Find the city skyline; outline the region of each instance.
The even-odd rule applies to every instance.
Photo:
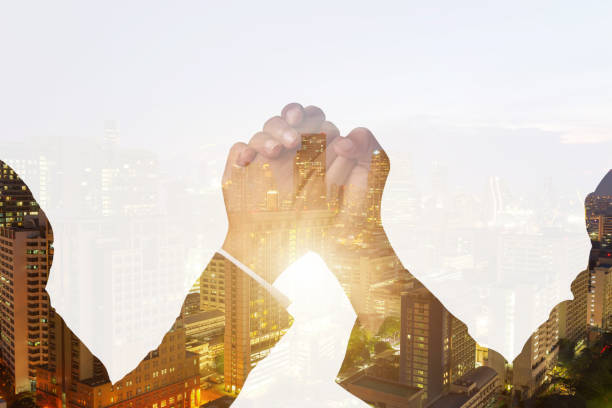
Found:
[[[351,246],[358,245],[354,248],[361,248],[359,247],[367,248],[368,239],[376,236],[375,230],[381,229],[380,219],[379,214],[380,209],[377,204],[377,203],[380,198],[382,190],[382,187],[372,188],[371,186],[369,189],[370,193],[367,195],[368,199],[367,200],[369,209],[365,211],[361,211],[361,214],[358,218],[363,220],[360,224],[365,231],[371,230],[372,232],[368,233],[358,240],[354,242]],[[255,212],[259,215],[265,215],[265,213],[273,213],[276,211],[286,212],[288,210],[285,209],[287,204],[283,204],[283,200],[278,197],[274,197],[273,201],[270,201],[269,192],[274,190],[270,190],[268,189],[274,186],[270,184],[265,185],[265,184],[261,186],[264,187],[264,194],[261,199],[252,201],[250,202],[261,203],[255,208]],[[594,201],[591,199],[591,204],[587,206],[587,225],[595,225],[590,222],[593,220],[607,220],[606,216],[602,217],[601,213],[606,214],[608,210],[605,205],[606,201],[605,202],[606,196],[602,196],[602,197],[598,199],[600,201]],[[364,300],[368,299],[369,299],[370,295],[366,294],[372,290],[373,286],[371,285],[366,285],[365,288],[365,292],[363,292],[364,289],[360,289],[359,290],[360,286],[355,286],[344,281],[343,286],[349,295],[358,293],[360,297],[351,299],[355,303],[353,305],[364,304]],[[389,301],[381,299],[379,300],[375,298],[370,306],[369,300],[365,302],[365,306],[355,306],[357,310],[362,310],[365,312],[379,310],[383,310],[383,317],[386,311],[395,311],[391,313],[395,313],[399,310],[398,306],[394,307],[393,306],[382,309],[377,309],[375,305],[381,305],[381,302]],[[599,316],[601,316],[602,321],[599,325],[599,327],[605,328],[605,320],[607,311],[612,303],[608,299],[609,295],[599,295],[598,301],[601,306],[598,306],[599,310]],[[384,283],[389,281],[392,284],[395,271],[397,267],[392,264],[391,262],[389,271],[393,273],[390,275],[383,273],[378,274],[376,279],[381,279],[380,281],[374,282],[377,286]],[[603,248],[606,248],[608,246],[608,242],[605,237],[598,231],[604,231],[603,227],[604,228],[607,223],[601,224],[597,222],[597,230],[598,232],[595,238],[598,238],[594,241],[602,242]],[[581,338],[587,338],[589,327],[594,325],[592,319],[589,321],[585,321],[585,323],[582,327],[578,323],[578,328],[573,330],[578,330],[581,334],[578,336]],[[547,334],[546,336],[551,339],[549,345],[544,348],[540,348],[540,353],[547,350],[555,350],[555,344],[559,334],[555,334],[551,337]],[[526,395],[534,393],[538,388],[538,382],[541,382],[544,377],[538,373],[538,377],[534,385],[524,385],[528,391]],[[388,165],[377,166],[373,160],[371,170],[374,171],[379,171],[383,172],[388,171]],[[443,384],[446,384],[447,393],[448,392],[450,384],[457,380],[458,376],[462,375],[464,371],[460,371],[461,374],[457,374],[457,375],[451,379],[443,380]],[[609,181],[610,174],[608,174],[601,184],[603,187],[595,191],[598,193],[593,196],[589,196],[595,198],[599,197],[597,194],[602,194],[600,190],[606,186]],[[315,211],[325,202],[317,201],[316,194],[313,202],[312,200],[312,211]],[[351,270],[345,271],[340,271],[338,276],[342,283],[342,276],[346,277],[351,278]],[[554,361],[547,357],[545,360],[546,364],[542,366],[547,369],[551,369],[551,364],[554,364]],[[609,287],[604,285],[605,286],[599,286],[598,293],[607,293],[610,291]],[[299,194],[294,191],[289,195],[293,195],[298,201],[303,200],[305,196]],[[206,367],[210,367],[216,364],[215,359],[216,358],[208,358],[209,362],[203,365]],[[192,349],[203,351],[203,345],[201,342],[197,344],[195,342],[192,347],[195,347]],[[555,315],[551,315],[552,320],[550,319],[548,324],[559,324],[554,322],[559,318]],[[254,166],[253,168],[256,174],[255,179],[258,179],[262,175],[261,170],[257,170]],[[599,269],[600,272],[595,272],[601,274],[606,277],[608,276],[607,269]],[[209,350],[215,347],[209,340],[205,348]],[[19,180],[16,174],[15,178],[10,180],[10,185],[15,186],[15,180]],[[558,328],[556,329],[546,328],[544,332],[549,333],[552,329],[554,333],[558,332]],[[266,353],[264,353],[254,360],[253,361],[255,362],[264,357],[265,357]],[[530,375],[528,370],[527,379],[528,384],[531,379],[534,372]],[[385,259],[384,257],[384,251],[373,257],[374,261],[377,256],[383,255],[381,259]],[[384,178],[378,178],[379,181],[376,183],[384,183],[385,179]],[[198,281],[201,286],[202,284],[203,280],[204,273]],[[476,364],[476,355],[474,349],[473,358],[474,364]],[[308,158],[308,161],[316,160],[316,156]],[[265,163],[261,169],[263,170],[265,175],[266,168]],[[368,179],[377,180],[377,176],[372,176]],[[354,214],[355,210],[353,207],[352,211],[349,206],[349,212]],[[383,261],[380,265],[387,265],[387,261]],[[518,370],[521,366],[516,364],[515,370]],[[201,291],[198,300],[203,298]],[[300,166],[296,167],[297,172],[295,173],[299,174],[299,167]],[[603,204],[596,205],[592,203],[600,202]],[[26,191],[19,188],[14,191]],[[202,363],[196,364],[198,367],[202,367]],[[231,264],[225,267],[230,269],[231,271]],[[376,152],[376,156],[380,157],[380,153]],[[319,183],[325,178],[319,178]],[[600,279],[597,279],[598,283],[602,281],[601,277]],[[556,313],[559,311],[554,310],[551,312]],[[254,184],[248,184],[253,188]],[[240,272],[234,269],[234,273]],[[589,301],[592,303],[595,301],[594,299]],[[584,302],[585,308],[588,302]],[[324,215],[324,217],[329,217],[329,215]],[[589,294],[592,290],[588,289]],[[192,314],[194,309],[193,310],[188,314]],[[271,276],[268,276],[268,279],[271,279]],[[589,285],[592,285],[591,279]],[[203,289],[200,285],[200,291]],[[475,349],[475,342],[473,347],[471,347]],[[249,369],[247,369],[246,372],[248,374]],[[22,227],[13,227],[16,228],[24,228]],[[364,318],[365,314],[360,317]],[[269,348],[274,342],[267,347]],[[315,176],[315,180],[316,180],[318,176]],[[36,214],[33,216],[38,216],[37,212]],[[284,328],[288,330],[288,326]],[[591,235],[592,239],[595,236]],[[350,265],[350,262],[345,265]],[[388,280],[391,276],[391,281]],[[219,353],[218,348],[216,353]],[[300,183],[298,179],[298,186]],[[320,214],[325,214],[325,210],[324,212]],[[533,350],[533,348],[529,349],[527,350]],[[230,383],[230,390],[232,388]],[[590,211],[589,208],[593,208]],[[607,229],[605,229],[607,235]],[[368,248],[371,250],[374,248]],[[224,281],[225,284],[228,281]],[[265,308],[261,310],[263,312]],[[219,345],[219,342],[215,343]],[[467,370],[468,373],[471,370]],[[358,214],[360,211],[357,210]],[[369,324],[372,325],[371,321]],[[310,173],[307,172],[303,174]],[[285,201],[287,203],[291,203],[289,202]],[[307,209],[306,213],[309,211]],[[546,327],[545,325],[541,327]],[[538,371],[540,373],[543,371]],[[365,299],[364,298],[364,293],[365,295]],[[278,340],[278,337],[275,339]],[[270,177],[270,175],[266,177]],[[333,203],[333,199],[331,202]],[[327,203],[325,206],[327,207]],[[265,222],[265,218],[263,221]],[[579,276],[577,279],[581,277]],[[6,220],[6,214],[5,217]],[[333,270],[333,264],[332,267]]]

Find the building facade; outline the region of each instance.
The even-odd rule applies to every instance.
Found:
[[[517,356],[513,362],[512,371],[512,384],[515,392],[520,394],[522,398],[529,398],[541,391],[549,378],[548,374],[557,362],[559,333],[558,311],[556,306],[551,313],[548,320],[541,325],[536,330],[525,344],[521,353]]]
[[[37,394],[41,403],[49,407],[66,408],[105,408],[109,407],[126,408],[160,408],[171,407],[194,408],[200,405],[200,392],[199,359],[197,354],[185,350],[185,328],[176,324],[173,329],[167,333],[158,349],[153,351],[131,372],[115,384],[111,384],[106,373],[96,372],[95,359],[89,358],[77,338],[77,347],[66,346],[64,337],[64,348],[81,351],[80,359],[74,354],[70,358],[57,361],[55,365],[38,368]],[[79,360],[79,370],[75,373],[74,364]]]
[[[21,226],[0,227],[0,263],[1,339],[0,344],[3,358],[14,376],[16,392],[29,391],[35,387],[36,367],[47,363],[49,359],[49,300],[45,288],[53,256],[53,234],[49,223],[44,215],[24,217],[20,222]]]
[[[440,302],[424,287],[411,289],[401,294],[401,300],[400,369],[399,381],[405,384],[423,389],[426,399],[430,402],[448,392],[451,383],[474,368],[476,363],[476,345],[474,341],[467,333],[467,328],[446,310]]]

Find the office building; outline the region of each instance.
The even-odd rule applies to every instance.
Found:
[[[467,334],[467,328],[446,310],[438,300],[425,288],[421,286],[402,293],[401,298],[400,368],[400,382],[415,387],[422,388],[428,403],[449,392],[451,383],[470,371],[475,367],[476,347],[474,340]]]
[[[425,405],[425,396],[422,389],[386,379],[373,376],[360,372],[345,380],[340,384],[349,392],[363,401],[370,406],[378,408],[423,408]]]
[[[462,376],[450,385],[450,392],[430,404],[427,408],[485,408],[491,406],[491,402],[502,389],[502,382],[498,374],[494,369],[485,366],[481,366]]]
[[[301,210],[305,210],[322,209],[327,207],[327,200],[325,179],[326,169],[326,135],[322,133],[320,134],[314,134],[302,135],[300,148],[297,152],[294,160],[293,177],[293,184],[295,201],[294,204],[296,209]]]
[[[574,297],[565,307],[566,311],[565,329],[563,335],[563,337],[575,343],[586,340],[587,334],[588,323],[590,319],[590,313],[587,313],[587,308],[589,297],[589,289],[590,273],[588,269],[579,273],[571,285],[571,290]]]
[[[0,281],[1,339],[0,344],[3,359],[14,377],[16,392],[29,391],[35,387],[36,367],[47,363],[49,358],[49,300],[45,288],[53,256],[53,234],[49,223],[45,216],[43,214],[36,216],[27,216],[19,223],[23,226],[0,227]]]
[[[29,189],[14,170],[9,166],[0,160],[0,227],[21,226],[25,217],[29,215],[38,215],[40,210]]]
[[[311,137],[304,137],[293,163],[293,186],[290,198],[277,188],[269,165],[254,163],[245,168],[234,168],[230,179],[225,181],[224,186],[230,221],[230,235],[223,248],[248,266],[270,284],[289,265],[310,249],[323,255],[327,249],[325,244],[328,230],[332,227],[334,212],[327,208],[325,184],[325,135],[315,135]],[[225,286],[224,378],[226,391],[239,393],[249,372],[256,363],[266,356],[290,325],[289,315],[270,293],[251,278],[232,264],[223,262],[223,275]],[[215,264],[218,272],[221,261],[218,257],[207,269],[201,285],[202,290],[211,290],[212,268]],[[276,206],[277,198],[270,198],[269,191],[277,191],[280,204]],[[209,298],[201,303],[210,302],[211,295],[209,291]]]
[[[224,332],[225,318],[225,313],[220,310],[211,310],[207,311],[200,311],[192,313],[182,318],[182,322],[185,328],[187,338],[197,338],[202,339],[211,338],[223,333]]]
[[[200,311],[201,310],[200,305],[200,299],[201,295],[199,291],[196,293],[188,293],[183,304],[181,308],[181,316],[187,316]]]
[[[37,394],[40,401],[48,407],[59,408],[104,408],[109,407],[126,408],[145,407],[158,408],[171,407],[194,408],[200,405],[199,355],[185,350],[185,329],[176,323],[172,330],[167,333],[159,347],[148,354],[136,368],[115,384],[111,384],[107,376],[88,367],[89,360],[85,352],[81,354],[81,370],[77,376],[69,375],[62,377],[61,372],[75,372],[67,363],[73,364],[77,359],[60,360],[56,366],[41,367],[38,371]],[[83,348],[79,347],[69,347],[73,352]]]
[[[514,391],[524,398],[529,398],[542,390],[548,380],[547,373],[557,363],[558,347],[558,312],[556,306],[551,313],[548,320],[538,327],[525,344],[520,354],[514,359],[513,364],[512,382]]]
[[[205,269],[200,278],[200,307],[202,311],[213,310],[225,311],[225,281],[226,269],[232,264],[219,254],[215,254]]]

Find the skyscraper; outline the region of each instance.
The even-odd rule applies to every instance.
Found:
[[[4,359],[15,378],[15,387],[17,392],[28,391],[33,388],[36,378],[36,366],[48,363],[49,356],[49,299],[45,291],[45,287],[53,257],[53,235],[49,222],[43,214],[36,216],[28,216],[18,222],[22,226],[0,227],[0,253],[2,260],[0,267],[1,290],[0,294],[2,327],[0,345]]]
[[[538,328],[529,339],[524,346],[520,354],[514,359],[513,364],[512,383],[515,391],[528,398],[541,391],[547,380],[547,372],[557,363],[559,331],[558,316],[557,306],[550,314],[549,319]]]
[[[231,263],[219,254],[215,254],[205,269],[200,278],[200,309],[204,311],[213,310],[225,310],[225,280],[226,272],[231,265]]]
[[[13,169],[0,160],[0,227],[21,226],[26,215],[38,215],[39,208],[29,189]]]
[[[228,390],[239,391],[251,368],[260,360],[265,357],[270,349],[289,326],[289,317],[285,309],[279,305],[270,293],[242,271],[232,264],[225,267],[225,307],[226,317],[225,340],[225,383]],[[233,254],[240,254],[240,259],[268,282],[273,282],[281,272],[307,250],[323,250],[323,240],[331,221],[331,214],[325,210],[303,211],[299,215],[294,211],[263,212],[245,216],[240,225],[240,231],[235,231],[237,239],[226,244],[226,250]]]
[[[476,347],[474,340],[467,334],[467,327],[448,312],[439,301],[425,287],[421,286],[402,293],[401,297],[400,382],[423,389],[426,395],[427,400],[431,401],[448,392],[452,383],[475,367]]]
[[[108,381],[108,377],[105,369],[101,362],[94,356],[68,327],[61,317],[51,308],[49,315],[49,358],[46,363],[36,368],[36,386],[40,401],[45,406],[61,406],[62,402],[70,401],[72,394],[77,391],[78,383],[89,378],[96,378]]]
[[[367,222],[376,226],[382,229],[381,215],[381,204],[382,196],[387,176],[390,170],[390,162],[386,154],[383,150],[374,150],[370,164],[370,170],[368,176],[368,189],[366,198],[367,218]]]
[[[566,306],[566,316],[564,337],[573,342],[577,342],[582,340],[586,340],[587,334],[588,322],[590,319],[590,313],[587,312],[587,306],[589,298],[589,287],[590,273],[588,269],[579,273],[571,285],[571,290],[574,297]]]
[[[308,250],[324,253],[326,249],[325,240],[335,214],[326,206],[325,157],[326,139],[324,134],[303,135],[301,146],[293,160],[293,184],[289,198],[284,185],[277,185],[268,163],[253,163],[245,168],[234,168],[230,178],[224,184],[231,236],[224,245],[224,249],[235,256],[268,282],[272,283],[284,269]],[[223,269],[225,303],[224,370],[226,391],[239,392],[250,370],[260,360],[266,356],[290,325],[290,316],[268,291],[232,264],[224,262]],[[217,259],[205,271],[201,288],[209,291],[206,302],[210,304],[212,285],[220,294],[219,281],[215,271],[215,282],[211,282],[213,267],[218,272],[221,260]]]
[[[326,135],[322,133],[320,134],[308,134],[302,135],[301,147],[296,154],[294,162],[294,185],[295,205],[297,209],[320,209],[326,207],[326,187],[325,183],[326,163]]]

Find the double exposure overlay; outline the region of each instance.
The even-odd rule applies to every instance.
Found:
[[[144,358],[133,371],[112,383],[102,362],[75,335],[51,305],[45,287],[54,255],[54,234],[52,226],[26,184],[12,167],[2,162],[0,193],[3,398],[13,401],[28,399],[42,407],[175,407],[226,406],[269,398],[279,404],[313,390],[327,390],[327,399],[339,398],[347,406],[365,403],[379,407],[480,407],[537,398],[602,398],[577,380],[579,363],[590,352],[592,366],[611,358],[609,333],[612,328],[612,172],[608,174],[586,200],[586,230],[593,246],[584,256],[586,267],[570,286],[575,299],[555,305],[512,362],[471,338],[467,327],[404,267],[388,240],[381,219],[381,199],[392,162],[373,136],[368,142],[364,158],[338,172],[335,139],[319,128],[317,132],[301,132],[296,147],[267,156],[246,151],[246,145],[231,149],[223,178],[223,191],[229,226],[223,249],[293,301],[287,309],[272,293],[220,253],[214,255],[187,295],[176,320],[157,349],[143,352]],[[91,222],[79,225],[99,248],[112,248],[108,264],[99,270],[115,270],[129,263],[143,265],[142,274],[153,264],[146,257],[162,247],[146,241],[121,248],[120,236],[114,243],[103,239],[105,223]],[[523,251],[508,258],[523,262],[540,262],[550,255],[550,248],[538,246],[537,234],[520,233],[501,240],[505,251]],[[134,206],[128,184],[105,184],[125,193],[125,203],[107,201],[107,211],[124,211],[144,235],[152,226],[145,202]],[[115,168],[111,161],[100,174],[145,181],[155,163],[132,154],[128,167]],[[156,288],[134,287],[128,275],[117,274],[111,285],[116,285],[121,307],[131,308],[129,289],[154,293],[162,282],[152,283]],[[427,202],[421,213],[434,214],[440,203]],[[171,268],[171,257],[155,261],[158,268]],[[138,182],[138,188],[157,194],[158,188]],[[344,317],[350,321],[345,338],[335,336],[342,332]],[[323,368],[337,367],[328,382]],[[142,325],[155,316],[137,315]],[[503,216],[503,204],[497,204],[497,216]],[[136,330],[128,324],[113,330]],[[344,359],[333,363],[340,349]]]

